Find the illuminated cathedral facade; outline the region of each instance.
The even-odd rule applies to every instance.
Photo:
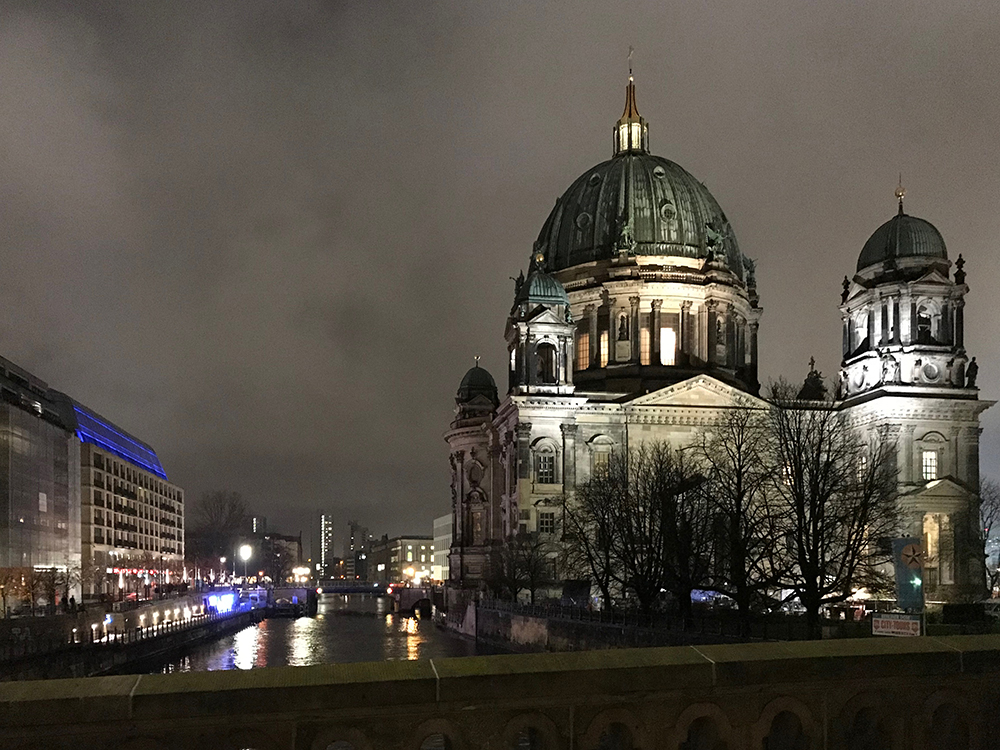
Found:
[[[606,464],[612,451],[650,439],[680,446],[692,443],[730,407],[759,401],[757,340],[761,313],[753,261],[742,254],[727,216],[706,187],[682,167],[650,152],[648,126],[636,107],[635,85],[629,76],[624,113],[613,128],[613,157],[583,173],[556,202],[532,249],[526,276],[518,277],[505,331],[508,370],[502,395],[493,377],[477,364],[465,374],[457,395],[455,416],[445,436],[450,449],[454,527],[450,563],[452,582],[473,588],[487,576],[493,549],[520,531],[558,535],[563,501]],[[904,214],[900,190],[898,213],[875,231],[860,253],[854,278],[845,278],[842,295],[843,357],[834,408],[847,410],[852,422],[862,428],[885,426],[896,441],[902,536],[923,537],[927,553],[925,583],[928,600],[948,601],[975,595],[984,585],[982,550],[978,548],[979,414],[992,403],[978,399],[976,364],[964,349],[964,259],[950,260],[940,233],[929,222]]]

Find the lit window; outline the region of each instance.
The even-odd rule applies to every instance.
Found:
[[[667,366],[671,366],[675,365],[676,334],[673,328],[661,328],[660,335],[660,364]]]
[[[555,533],[555,514],[552,512],[540,512],[538,520],[538,529],[539,533],[547,534],[551,534]]]
[[[412,562],[413,560],[413,553],[412,551],[408,551],[406,557],[407,562]]]
[[[608,470],[610,458],[610,453],[606,451],[597,451],[592,454],[592,474],[596,476],[599,475],[606,474]]]
[[[540,484],[555,484],[555,455],[551,453],[541,453],[536,455],[536,482]]]
[[[576,352],[577,356],[577,363],[576,368],[579,370],[587,369],[589,366],[590,352],[590,340],[589,332],[583,332],[578,334],[577,339],[577,348]]]
[[[923,450],[922,455],[922,475],[924,480],[933,480],[937,478],[938,474],[938,455],[936,451]]]
[[[609,359],[609,346],[608,331],[601,332],[600,341],[600,365],[602,368],[607,366]]]
[[[650,365],[650,333],[648,329],[643,326],[640,330],[640,363],[643,365]]]

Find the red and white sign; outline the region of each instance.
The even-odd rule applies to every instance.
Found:
[[[901,613],[875,613],[872,618],[872,635],[895,636],[899,637],[910,636],[919,636],[921,632],[921,616]]]

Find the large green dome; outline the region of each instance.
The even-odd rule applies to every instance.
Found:
[[[705,259],[711,249],[740,280],[744,279],[744,264],[735,236],[722,209],[707,188],[687,171],[670,160],[635,149],[622,152],[582,174],[558,200],[539,234],[536,251],[544,254],[545,270],[554,272],[582,264],[619,257],[623,247],[631,254],[643,256],[668,256]]]

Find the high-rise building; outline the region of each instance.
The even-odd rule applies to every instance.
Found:
[[[453,516],[449,514],[435,519],[433,523],[433,551],[431,571],[431,578],[436,581],[445,581],[449,579],[449,564],[448,557],[450,552],[452,537]]]
[[[329,576],[333,573],[334,555],[334,523],[333,516],[329,513],[321,513],[319,519],[319,548],[313,552],[314,564],[317,569],[317,575]]]
[[[344,572],[346,578],[366,579],[368,571],[367,564],[367,557],[371,547],[372,537],[367,526],[362,526],[358,521],[349,521],[344,544]]]

